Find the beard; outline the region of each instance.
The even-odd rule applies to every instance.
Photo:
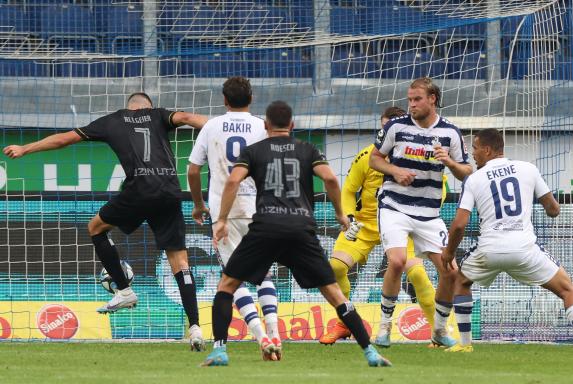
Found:
[[[414,119],[419,121],[422,120],[426,119],[429,115],[430,114],[429,111],[425,111],[417,110],[418,111],[411,112],[411,114]]]

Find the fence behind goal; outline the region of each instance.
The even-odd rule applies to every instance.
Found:
[[[373,141],[381,111],[392,104],[407,108],[406,90],[413,78],[430,75],[443,91],[444,107],[439,112],[461,128],[468,146],[475,131],[492,126],[504,131],[508,157],[534,162],[563,203],[561,216],[550,220],[537,205],[532,216],[540,240],[569,272],[573,271],[571,191],[573,187],[571,113],[571,2],[559,0],[512,1],[274,0],[250,2],[180,1],[71,1],[60,4],[31,0],[0,3],[0,145],[25,143],[82,125],[124,106],[126,96],[135,91],[147,91],[158,106],[214,116],[225,112],[220,87],[229,75],[249,76],[254,89],[253,113],[261,116],[270,100],[284,99],[294,107],[296,136],[320,146],[342,182],[356,152]],[[112,152],[102,143],[80,143],[66,149],[35,154],[16,160],[1,159],[0,168],[0,339],[181,339],[187,328],[176,285],[164,255],[155,249],[153,236],[146,225],[128,238],[116,230],[111,235],[135,273],[134,287],[141,300],[137,308],[106,317],[95,314],[95,308],[111,298],[98,282],[100,266],[87,233],[87,222],[119,187],[124,174]],[[474,288],[473,338],[485,340],[572,341],[573,331],[567,327],[561,301],[541,289],[521,286],[502,274],[489,289]],[[302,291],[283,267],[275,268],[274,280],[278,288],[282,337],[297,340],[317,339],[336,319],[316,290]],[[191,223],[192,202],[186,200],[187,243],[198,289],[203,329],[210,329],[210,306],[221,271],[211,245],[209,229]],[[352,271],[352,299],[372,330],[379,322],[382,249],[377,246],[366,265]],[[401,293],[395,335],[405,341],[427,338],[427,323],[409,305],[408,295]],[[330,255],[337,232],[333,211],[316,182],[316,213],[322,244]],[[182,187],[187,192],[186,167],[196,132],[181,127],[172,138]],[[449,174],[450,198],[441,212],[448,225],[455,213],[455,196],[461,184]],[[246,328],[236,312],[230,335],[234,339],[248,339]],[[468,248],[478,232],[475,214],[462,246]],[[431,280],[438,281],[434,268],[426,264]]]

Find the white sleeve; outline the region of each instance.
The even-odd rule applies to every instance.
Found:
[[[379,132],[374,143],[376,147],[382,155],[388,155],[394,147],[395,143],[395,124],[388,122]]]
[[[465,144],[463,138],[459,129],[455,127],[455,133],[451,137],[451,142],[449,152],[449,156],[456,162],[465,164],[469,163],[469,158]]]
[[[462,184],[462,189],[459,200],[458,204],[458,208],[467,210],[471,212],[474,207],[475,203],[475,197],[472,190],[471,185],[470,179],[471,178],[467,177]]]
[[[208,160],[207,155],[208,141],[207,126],[204,126],[200,131],[198,135],[190,155],[189,158],[189,162],[201,166],[205,164]]]
[[[540,174],[539,170],[537,167],[533,167],[535,168],[535,187],[534,191],[536,199],[537,198],[539,198],[548,193],[552,191],[550,189]]]

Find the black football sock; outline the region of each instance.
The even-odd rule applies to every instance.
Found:
[[[190,326],[195,325],[199,325],[199,320],[198,307],[196,295],[196,287],[194,277],[189,269],[185,269],[180,271],[174,275],[178,285],[183,307],[188,318]]]
[[[353,304],[350,302],[346,302],[336,307],[336,311],[338,316],[347,327],[350,331],[356,340],[359,345],[364,349],[370,345],[369,336],[363,324],[362,320],[360,316],[355,309]]]
[[[214,297],[212,311],[212,323],[215,347],[225,345],[228,337],[228,329],[232,319],[232,313],[233,295],[219,290]]]
[[[118,290],[121,290],[127,288],[129,284],[121,265],[119,255],[115,246],[112,241],[108,237],[108,232],[104,232],[99,234],[98,234],[91,237],[95,248],[95,251],[103,266],[117,286]]]

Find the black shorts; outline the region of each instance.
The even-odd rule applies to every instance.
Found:
[[[293,231],[287,235],[276,237],[276,232],[258,231],[253,229],[252,223],[250,229],[244,237],[230,258],[224,270],[225,274],[231,277],[258,285],[262,283],[274,261],[285,266],[292,272],[293,276],[301,288],[312,288],[324,286],[336,282],[334,274],[322,247],[313,231]]]
[[[152,200],[136,201],[136,199],[124,197],[120,194],[112,198],[100,209],[99,214],[102,220],[106,223],[117,227],[126,234],[130,234],[139,227],[145,221],[147,221],[155,237],[157,248],[168,251],[174,251],[186,249],[185,238],[185,234],[186,228],[182,211],[181,200],[172,198],[159,200]]]

